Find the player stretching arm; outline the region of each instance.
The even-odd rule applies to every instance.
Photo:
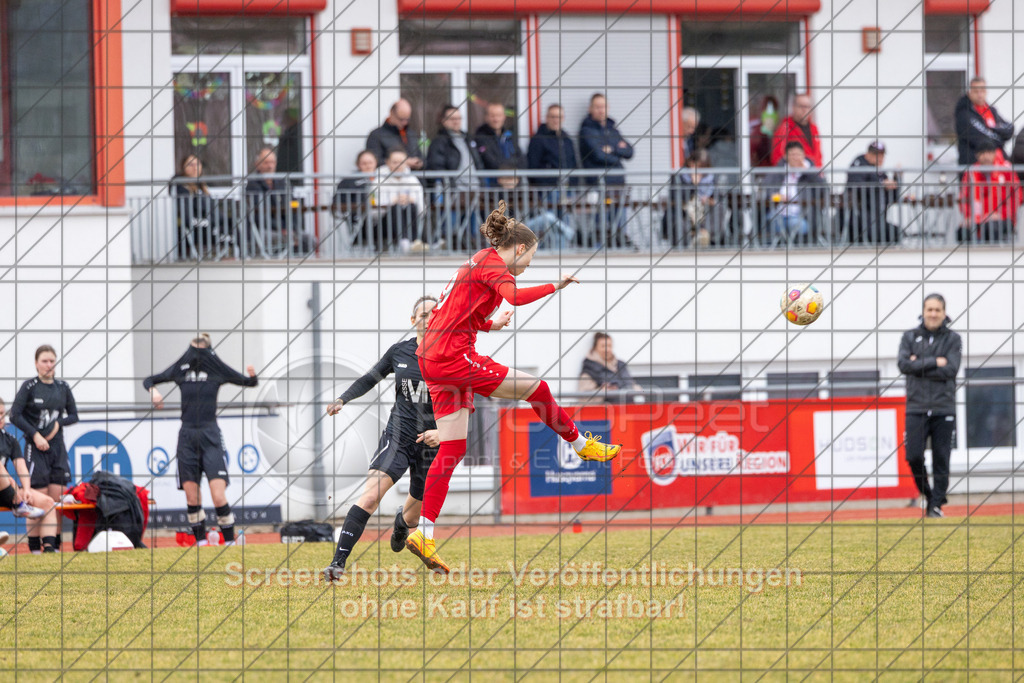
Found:
[[[439,452],[428,472],[419,529],[408,537],[407,546],[434,572],[447,573],[450,569],[437,555],[433,535],[434,524],[446,498],[452,473],[465,454],[469,415],[474,409],[473,394],[528,401],[541,420],[570,444],[581,459],[607,461],[618,455],[621,446],[602,444],[588,434],[582,435],[564,410],[555,402],[547,383],[524,372],[504,366],[475,351],[476,333],[501,329],[509,324],[513,312],[505,311],[490,319],[503,300],[514,306],[530,304],[579,280],[565,274],[558,283],[518,289],[514,278],[525,271],[537,250],[537,238],[530,228],[505,215],[505,204],[502,200],[480,229],[492,246],[477,253],[461,266],[441,295],[418,351],[420,367],[430,392],[441,441]]]

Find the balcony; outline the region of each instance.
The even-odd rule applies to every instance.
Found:
[[[273,175],[275,190],[260,195],[245,192],[247,178],[220,177],[202,178],[210,187],[208,194],[188,194],[178,179],[163,187],[134,187],[129,200],[134,264],[165,264],[202,260],[335,259],[464,254],[487,245],[478,227],[503,199],[510,215],[528,224],[538,236],[540,253],[666,253],[672,250],[898,249],[954,246],[973,233],[972,241],[1009,245],[1013,240],[1017,201],[993,226],[968,225],[963,204],[976,201],[974,187],[962,188],[957,167],[902,170],[899,190],[887,190],[879,186],[847,187],[845,172],[827,172],[816,181],[788,186],[779,169],[712,169],[704,169],[704,179],[686,172],[631,173],[625,185],[606,184],[594,171],[552,172],[480,172],[467,179],[452,173],[422,172],[399,177]]]

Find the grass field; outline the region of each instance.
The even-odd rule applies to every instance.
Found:
[[[289,680],[579,680],[836,680],[1021,680],[1024,671],[1024,523],[1006,516],[947,520],[705,527],[455,539],[442,544],[442,555],[454,566],[468,562],[474,570],[434,582],[409,552],[393,555],[386,543],[360,543],[352,585],[318,585],[312,579],[333,554],[329,544],[271,545],[86,555],[12,556],[0,561],[2,670],[17,670],[19,680],[128,680]],[[656,586],[643,573],[623,574],[621,569],[649,567],[654,563]]]

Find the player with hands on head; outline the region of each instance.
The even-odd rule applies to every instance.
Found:
[[[178,489],[186,492],[187,516],[198,546],[208,545],[204,511],[202,505],[200,486],[202,475],[206,475],[220,530],[226,546],[242,542],[235,534],[235,518],[227,499],[226,488],[229,482],[228,469],[228,456],[221,431],[217,423],[217,397],[221,384],[231,384],[247,387],[257,387],[258,379],[253,365],[246,366],[247,377],[230,367],[213,351],[210,334],[202,333],[192,341],[184,354],[163,372],[146,378],[142,384],[150,394],[153,405],[159,409],[163,407],[163,397],[155,385],[173,381],[181,390],[181,424],[176,451]]]

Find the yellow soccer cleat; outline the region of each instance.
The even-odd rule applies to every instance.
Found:
[[[418,530],[408,536],[406,543],[406,547],[415,555],[431,570],[436,573],[443,574],[447,574],[451,571],[449,567],[439,556],[435,547],[435,540],[426,538],[421,531]]]
[[[598,461],[602,462],[611,460],[617,456],[621,449],[621,445],[604,444],[600,442],[601,436],[594,436],[588,431],[583,434],[586,439],[586,443],[582,449],[578,452],[578,456],[583,460],[590,461]]]

